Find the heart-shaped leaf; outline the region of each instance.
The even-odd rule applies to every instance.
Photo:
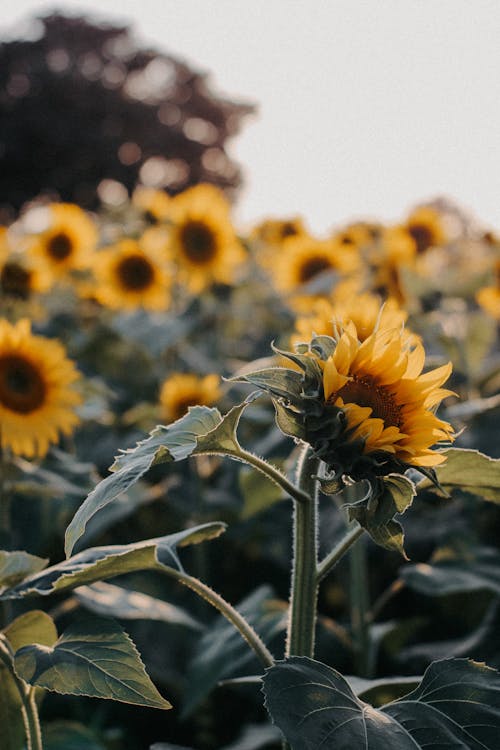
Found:
[[[500,733],[500,675],[496,671],[481,664],[463,659],[451,659],[433,663],[426,672],[419,686],[412,692],[398,700],[376,709],[358,698],[340,673],[325,665],[305,657],[293,657],[270,668],[264,678],[264,689],[268,711],[294,750],[315,750],[331,748],[359,748],[365,750],[422,750],[432,748],[460,748],[472,750],[497,750]]]
[[[52,648],[38,644],[25,646],[15,653],[14,665],[17,675],[29,684],[62,694],[80,695],[117,700],[123,702],[163,709],[172,708],[171,704],[160,695],[147,675],[136,648],[129,637],[117,622],[100,618],[86,621],[81,620],[69,627]]]

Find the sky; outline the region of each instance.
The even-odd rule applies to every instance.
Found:
[[[302,215],[313,232],[323,233],[350,220],[361,218],[398,222],[413,205],[442,195],[451,198],[488,227],[500,230],[500,8],[498,0],[134,0],[65,0],[58,3],[41,0],[18,0],[2,4],[0,35],[4,38],[29,17],[55,10],[131,25],[137,41],[186,60],[192,67],[210,74],[210,86],[216,93],[257,105],[258,115],[245,121],[241,133],[229,144],[229,152],[244,168],[245,184],[235,211],[238,221],[249,224],[267,216]]]

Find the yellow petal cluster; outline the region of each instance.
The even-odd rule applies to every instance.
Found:
[[[343,409],[347,419],[349,441],[363,439],[364,453],[383,452],[392,454],[394,458],[414,466],[431,467],[444,462],[443,455],[431,449],[437,442],[453,440],[452,426],[436,417],[435,410],[442,399],[453,393],[441,387],[451,374],[451,363],[423,374],[425,352],[420,342],[411,348],[402,340],[400,328],[380,327],[361,342],[356,327],[352,321],[337,332],[338,340],[334,352],[323,365],[323,383],[325,400]]]
[[[67,358],[61,343],[31,333],[30,321],[23,319],[14,325],[0,318],[0,442],[3,449],[8,448],[15,454],[29,457],[44,456],[47,452],[50,444],[58,441],[60,433],[70,434],[79,420],[74,408],[81,402],[81,396],[73,389],[78,373],[72,361]]]
[[[174,373],[163,382],[160,392],[160,402],[163,412],[163,417],[169,422],[177,420],[185,414],[190,406],[198,405],[209,406],[217,402],[221,398],[220,379],[217,374],[209,374],[203,377],[190,373]]]

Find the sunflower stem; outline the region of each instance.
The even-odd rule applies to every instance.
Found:
[[[35,697],[35,689],[29,686],[17,676],[14,670],[13,665],[14,654],[7,639],[0,632],[0,660],[8,670],[13,680],[21,699],[21,706],[20,708],[26,736],[26,750],[43,750],[42,738],[38,710]]]
[[[239,446],[239,451],[228,451],[220,455],[227,455],[250,465],[259,471],[283,489],[285,493],[298,502],[307,504],[309,501],[309,494],[300,485],[296,486],[291,482],[275,467],[263,459]]]
[[[314,651],[318,585],[317,578],[318,536],[317,526],[318,516],[317,503],[318,483],[317,478],[320,460],[312,454],[312,449],[306,445],[299,461],[298,472],[298,487],[308,498],[307,502],[296,500],[294,504],[293,562],[286,656],[314,656]]]
[[[239,632],[243,638],[253,650],[265,668],[273,666],[274,662],[274,658],[263,642],[260,637],[250,624],[237,610],[215,591],[198,579],[182,571],[177,570],[173,568],[166,568],[164,572],[195,592],[220,612]]]
[[[317,573],[318,583],[325,578],[345,554],[364,532],[364,530],[356,520],[347,529],[345,534],[342,538],[329,554],[324,557],[318,565]]]
[[[356,670],[357,676],[368,678],[370,674],[369,659],[369,629],[368,625],[369,597],[366,545],[362,542],[350,548],[350,604],[351,624],[354,647]]]

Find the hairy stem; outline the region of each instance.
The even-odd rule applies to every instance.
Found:
[[[361,543],[354,546],[350,551],[350,597],[351,623],[355,654],[357,676],[369,678],[369,637],[368,622],[369,596],[366,551],[366,546]]]
[[[295,500],[301,503],[306,503],[309,499],[307,492],[301,487],[295,485],[291,482],[275,467],[263,459],[240,447],[239,452],[227,452],[221,455],[228,455],[234,458],[250,465],[262,473],[284,490],[287,494]]]
[[[344,555],[362,534],[364,530],[356,520],[348,528],[344,536],[331,551],[318,565],[317,574],[319,583],[331,571]]]
[[[30,687],[16,675],[13,666],[14,655],[9,643],[5,637],[0,633],[0,660],[8,670],[12,678],[20,696],[22,702],[20,708],[26,736],[26,746],[27,750],[43,750],[42,738],[37,706],[35,698],[35,689]]]
[[[286,657],[296,655],[314,657],[315,630],[317,611],[317,566],[318,544],[317,519],[317,497],[318,485],[317,478],[320,460],[312,455],[311,449],[306,445],[302,454],[298,469],[298,487],[307,498],[307,502],[295,500],[294,509],[293,564]]]
[[[168,568],[164,572],[186,586],[191,589],[217,609],[238,631],[251,648],[252,648],[264,667],[271,667],[274,663],[274,658],[259,636],[247,620],[231,605],[226,601],[215,591],[198,579],[189,575],[184,572],[176,570],[172,568]]]

